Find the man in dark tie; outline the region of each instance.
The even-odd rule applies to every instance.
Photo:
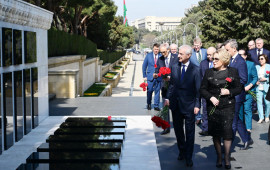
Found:
[[[244,150],[248,149],[248,148],[252,141],[249,141],[249,136],[246,127],[243,122],[239,117],[239,115],[240,109],[243,104],[245,100],[245,92],[244,87],[248,80],[248,74],[247,65],[244,59],[239,55],[237,50],[238,46],[238,45],[235,39],[230,39],[225,42],[225,48],[229,53],[231,56],[231,61],[229,65],[229,66],[237,69],[239,74],[240,79],[240,83],[244,86],[243,87],[241,94],[237,95],[235,98],[236,103],[235,106],[235,113],[232,128],[235,136],[237,130],[244,144],[244,146],[240,149]]]
[[[160,53],[163,55],[158,59],[157,64],[157,68],[155,69],[154,78],[156,78],[158,77],[159,69],[162,67],[166,67],[170,68],[173,64],[178,63],[178,59],[177,55],[170,52],[171,49],[167,43],[165,43],[160,45]],[[163,104],[167,94],[167,89],[166,85],[170,79],[169,75],[167,78],[162,80],[161,87],[161,93]],[[166,128],[168,129],[163,130],[163,132],[161,132],[161,135],[166,135],[164,134],[170,133],[170,128]],[[166,122],[170,122],[169,112],[168,110]],[[172,47],[177,49],[177,45],[175,48],[174,46]]]
[[[251,57],[250,60],[254,62],[256,64],[254,65],[259,65],[258,55],[259,56],[261,54],[265,54],[269,57],[267,58],[270,58],[270,51],[266,50],[268,49],[263,48],[264,43],[263,40],[264,39],[258,38],[256,40],[256,48],[249,50],[248,53],[249,53]],[[270,64],[270,60],[268,60],[269,65]]]
[[[212,47],[209,47],[207,50],[207,59],[202,61],[200,64],[200,73],[202,80],[204,76],[206,70],[213,67],[213,62],[212,58],[215,52],[216,52],[216,48]],[[208,135],[208,123],[207,108],[206,101],[203,97],[202,100],[202,111],[203,111],[201,115],[202,115],[202,123],[201,127],[202,131],[198,133],[201,135],[206,136]]]
[[[177,141],[179,152],[178,160],[186,159],[186,165],[190,167],[193,166],[192,156],[194,147],[195,131],[195,115],[199,114],[200,106],[200,92],[199,92],[201,81],[200,68],[189,61],[192,53],[192,49],[189,45],[184,45],[179,48],[179,56],[178,54],[179,62],[171,66],[171,72],[170,83],[168,91],[167,98],[165,101],[165,105],[169,105],[171,110],[172,110],[173,124]],[[185,134],[184,131],[184,124],[185,126]]]
[[[201,62],[202,61],[206,59],[207,59],[207,50],[203,48],[202,47],[202,42],[200,38],[198,37],[196,37],[193,41],[193,45],[194,49],[192,50],[192,54],[190,58],[190,62],[194,64],[199,67]],[[196,124],[198,124],[198,126],[201,122],[201,115],[200,113],[196,115]]]
[[[152,95],[154,91],[155,92],[154,103],[154,108],[156,111],[160,111],[159,107],[160,99],[160,94],[161,78],[154,78],[153,75],[157,66],[157,61],[159,57],[159,44],[155,43],[153,46],[153,51],[152,53],[148,53],[145,58],[142,66],[143,78],[144,81],[147,81],[148,84],[147,89],[147,109],[150,110],[151,110]]]

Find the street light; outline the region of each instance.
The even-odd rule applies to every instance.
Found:
[[[183,32],[181,33],[185,33],[184,32],[182,28],[177,28],[175,29],[176,35],[176,43],[178,47],[178,41],[177,34],[176,30],[181,30]],[[184,37],[183,39],[183,45],[184,43]],[[183,34],[183,35],[184,35],[185,34]]]
[[[164,22],[159,22],[161,33],[162,36],[162,27],[164,24]]]
[[[183,37],[183,44],[186,44],[186,38],[185,29],[187,25],[191,24],[195,26],[196,30],[196,37],[198,37],[197,26],[193,23],[188,23],[184,26]]]

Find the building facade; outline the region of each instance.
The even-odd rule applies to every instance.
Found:
[[[137,29],[141,29],[144,28],[149,30],[150,31],[157,31],[162,32],[160,31],[174,30],[180,23],[183,17],[160,17],[152,16],[148,16],[142,19],[138,19],[132,22],[131,25],[131,26],[135,26]]]
[[[27,134],[43,120],[49,116],[48,89],[48,38],[47,31],[51,26],[53,13],[33,5],[20,0],[1,0],[0,3],[0,122],[1,126],[0,141],[0,154],[5,150],[11,147],[16,142],[23,138],[23,136]]]

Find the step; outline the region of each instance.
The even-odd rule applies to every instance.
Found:
[[[111,117],[109,120],[106,116],[106,118],[94,117],[96,118],[90,117],[70,117],[66,119],[65,122],[80,122],[84,121],[97,122],[126,122],[126,118],[118,117]]]
[[[82,128],[124,128],[126,127],[126,123],[124,122],[93,122],[84,121],[80,122],[65,122],[60,125],[60,128],[79,128],[77,127]]]

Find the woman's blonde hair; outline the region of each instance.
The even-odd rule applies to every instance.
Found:
[[[229,53],[228,53],[226,49],[219,49],[213,54],[216,55],[217,54],[219,58],[219,59],[223,64],[226,68],[228,66],[230,62],[230,58],[231,58]]]

